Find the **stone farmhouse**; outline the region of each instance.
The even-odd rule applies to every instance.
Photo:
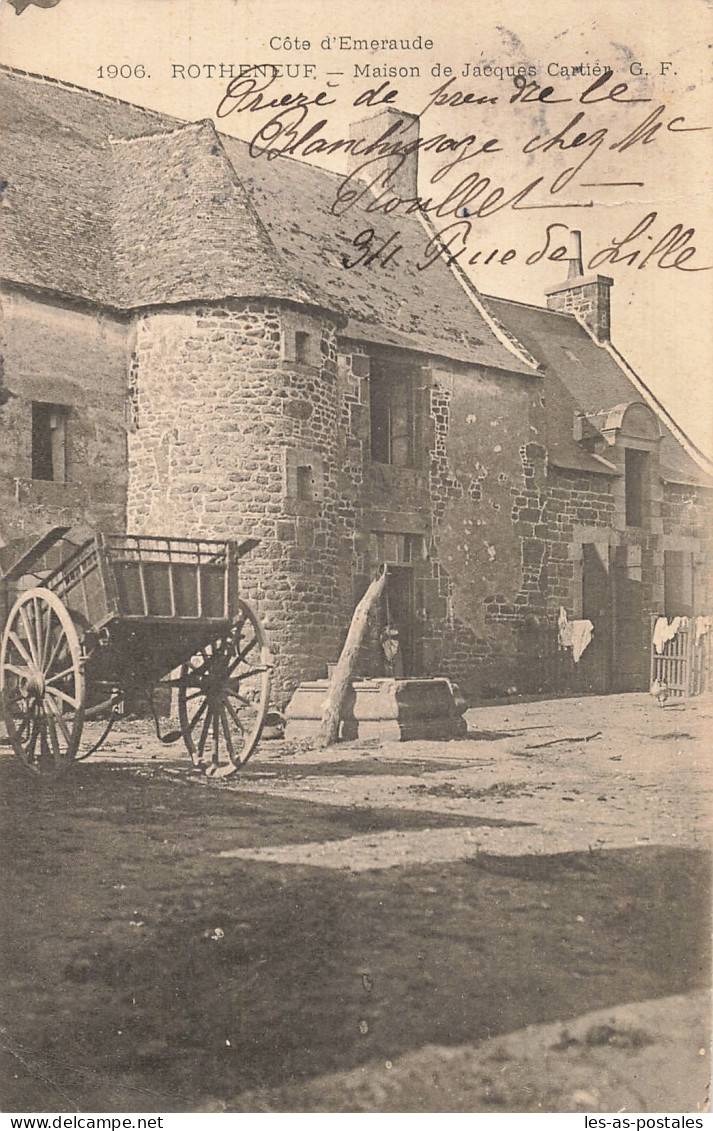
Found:
[[[218,133],[210,121],[189,123],[55,80],[2,67],[1,231],[0,544],[59,525],[161,535],[260,538],[260,544],[245,562],[241,588],[262,615],[277,662],[275,701],[281,707],[300,680],[320,678],[337,658],[356,602],[382,562],[390,563],[386,597],[360,657],[361,675],[388,673],[382,633],[387,624],[398,631],[400,674],[452,676],[470,698],[547,689],[622,691],[648,687],[651,615],[709,612],[713,492],[711,468],[610,342],[609,277],[585,275],[575,250],[568,279],[554,278],[543,307],[483,296],[458,267],[440,260],[423,273],[414,267],[429,235],[418,215],[332,214],[337,175],[299,161],[251,159],[246,143]],[[342,265],[365,227],[385,243],[398,229],[401,263]],[[562,607],[571,619],[591,619],[595,634],[578,665],[557,650],[557,620]],[[398,172],[415,195],[416,156]],[[384,131],[383,113],[359,130]]]

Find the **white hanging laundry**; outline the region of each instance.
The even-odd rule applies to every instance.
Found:
[[[701,638],[709,632],[713,624],[713,617],[709,616],[697,616],[695,622],[695,646],[699,644]]]
[[[652,640],[656,653],[661,654],[663,650],[664,645],[669,637],[667,636],[668,630],[668,618],[664,616],[659,616],[655,622]]]
[[[676,617],[669,623],[668,618],[664,616],[660,616],[657,620],[654,627],[653,642],[655,649],[658,654],[662,653],[666,643],[675,637],[685,621],[687,624],[686,618]]]
[[[574,662],[578,663],[582,654],[589,644],[592,638],[594,627],[593,623],[589,620],[577,620],[572,622],[572,636],[573,658]]]
[[[578,663],[582,654],[590,642],[594,631],[594,626],[592,622],[584,619],[569,621],[564,607],[560,607],[558,618],[559,645],[564,648],[572,648],[574,662]]]

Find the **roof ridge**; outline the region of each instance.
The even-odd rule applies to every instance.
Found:
[[[58,78],[29,71],[0,62],[0,72],[16,75],[50,85],[94,96],[98,99],[129,107],[148,115],[180,123],[185,121],[163,111],[156,110],[103,92]]]
[[[339,241],[353,242],[355,217],[342,220],[331,215],[333,186],[341,182],[344,174],[290,155],[295,173],[294,202],[300,216],[305,206],[316,209],[315,230],[309,242],[297,224],[296,234],[286,231],[284,194],[285,168],[262,152],[263,162],[250,162],[251,142],[222,131],[214,118],[188,121],[89,88],[0,63],[0,74],[9,78],[7,90],[16,89],[55,125],[65,117],[82,142],[96,147],[108,165],[102,190],[109,197],[112,211],[105,284],[99,297],[118,308],[182,301],[194,293],[213,296],[216,289],[236,295],[271,293],[282,300],[324,308],[344,319],[353,316],[375,326],[386,325],[408,337],[415,323],[424,333],[423,347],[438,354],[455,348],[454,331],[469,330],[457,354],[462,360],[526,376],[541,377],[537,362],[480,299],[476,284],[459,269],[440,261],[430,286],[418,285],[410,272],[393,282],[367,278],[366,271],[345,276],[338,268]],[[173,232],[169,223],[154,218],[161,216],[160,184],[151,189],[144,179],[164,175],[166,151],[175,148],[201,164],[194,194],[202,207],[192,210],[192,222],[200,226],[217,217],[223,226],[204,250],[193,248],[191,262],[172,278],[169,261],[188,243],[190,192],[182,195],[184,230]],[[69,228],[57,226],[62,255],[23,257],[18,251],[13,269],[29,285],[61,284],[84,296],[99,296],[86,269],[98,272],[100,263],[83,262],[68,254]],[[146,234],[142,235],[139,215],[132,214],[132,200],[122,195],[121,160],[130,163],[151,210]],[[433,238],[432,228],[419,215],[402,217],[405,246],[417,253],[426,232]],[[225,193],[210,195],[210,178],[202,165],[213,145],[225,167]],[[78,209],[93,177],[89,163],[83,162],[76,190]],[[153,263],[149,239],[155,223],[165,261]],[[47,224],[37,207],[18,216],[17,223]],[[87,205],[87,226],[103,209],[94,191]],[[221,231],[234,242],[235,255],[220,254]],[[152,138],[140,154],[118,142]],[[241,212],[228,216],[230,193],[240,194]],[[241,223],[250,237],[251,264],[240,240]],[[187,187],[177,174],[169,186],[172,194]],[[428,296],[441,282],[444,293],[436,303]],[[400,222],[384,218],[384,226],[395,231]],[[45,195],[52,201],[52,177]],[[127,278],[109,277],[113,269]],[[117,293],[108,294],[109,281]],[[25,150],[17,160],[27,161]]]
[[[178,120],[178,124],[172,129],[157,131],[153,133],[136,135],[131,137],[118,137],[109,133],[107,139],[109,144],[113,146],[134,144],[140,142],[153,141],[158,138],[168,139],[180,133],[186,133],[192,131],[197,133],[209,126],[215,132],[212,119],[201,119],[194,121],[186,121]]]
[[[346,174],[326,167],[311,161],[307,158],[296,157],[290,154],[284,154],[280,153],[277,158],[272,159],[266,156],[264,158],[267,161],[278,159],[281,161],[289,161],[296,164],[301,168],[308,168],[313,169],[324,175],[337,178],[344,178]],[[213,121],[218,137],[222,139],[226,138],[231,141],[238,142],[248,148],[252,143],[237,135],[226,133],[216,127]],[[263,160],[263,153],[254,158],[250,155],[252,160]],[[214,119],[206,119],[212,121]]]
[[[90,95],[104,101],[128,107],[150,116],[176,123],[176,127],[165,132],[174,132],[182,126],[195,124],[193,120],[180,118],[174,115],[94,89],[51,76],[29,71],[0,62],[0,72],[17,75],[53,86]],[[306,165],[325,175],[336,178],[343,177],[344,174],[308,160],[295,157],[289,154],[280,154],[280,159],[294,162],[302,167]],[[219,137],[225,137],[249,147],[250,142],[239,136],[218,129],[212,117],[200,121],[211,121]],[[133,138],[110,140],[138,140]]]
[[[552,310],[549,307],[538,304],[525,302],[524,300],[515,299],[502,296],[493,295],[480,292],[482,298],[488,300],[506,303],[510,305],[516,305],[539,311],[545,314],[559,316],[577,322],[575,315],[569,312]]]

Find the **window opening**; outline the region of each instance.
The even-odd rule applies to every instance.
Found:
[[[304,501],[313,500],[313,474],[311,465],[301,465],[297,467],[296,476],[297,498]]]
[[[32,478],[35,479],[62,483],[66,481],[66,427],[67,409],[62,406],[35,402],[32,406]]]
[[[644,525],[648,461],[648,452],[628,447],[625,451],[625,517],[626,525],[640,527]]]
[[[407,534],[404,535],[403,556],[403,560],[404,564],[412,564],[420,561],[423,557],[423,539],[421,535]]]
[[[309,364],[309,350],[310,336],[308,332],[304,331],[296,331],[295,336],[295,359],[298,364]]]
[[[371,448],[372,460],[402,467],[414,467],[416,462],[416,422],[414,381],[408,376],[396,374],[383,375],[377,374],[372,376],[370,384]]]

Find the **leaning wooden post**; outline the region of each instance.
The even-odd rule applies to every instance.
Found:
[[[336,742],[338,737],[341,709],[352,679],[358,654],[366,629],[370,612],[381,596],[386,585],[387,569],[384,564],[379,574],[370,584],[355,609],[343,648],[331,678],[323,708],[317,744],[321,747],[326,747]]]

